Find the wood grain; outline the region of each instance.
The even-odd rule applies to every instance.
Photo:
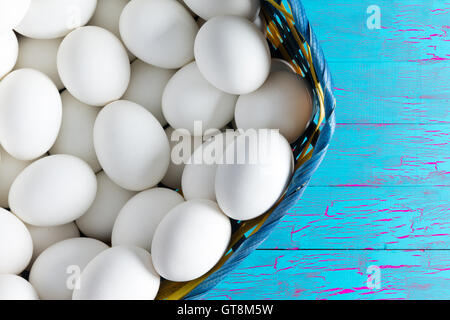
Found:
[[[349,250],[335,251],[323,250],[301,251],[264,251],[258,250],[233,273],[207,295],[206,299],[259,299],[263,300],[276,299],[360,299],[364,300],[373,299],[445,299],[449,297],[450,287],[450,251],[445,250],[423,251],[369,251]],[[368,274],[366,269],[371,266],[377,266],[380,271],[380,288],[369,289],[367,285]]]

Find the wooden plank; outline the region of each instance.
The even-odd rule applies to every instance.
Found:
[[[381,63],[349,62],[342,63],[330,62],[330,68],[334,78],[335,93],[337,101],[337,122],[342,123],[444,123],[450,124],[450,61],[445,64],[431,64],[427,65],[398,62]]]
[[[450,166],[448,161],[450,86],[450,50],[449,27],[450,4],[445,0],[391,0],[369,1],[328,0],[326,5],[317,0],[303,0],[309,18],[320,40],[334,77],[337,101],[337,131],[327,157],[313,179],[303,198],[285,218],[261,248],[271,249],[278,248],[303,250],[257,250],[237,270],[208,295],[208,299],[444,299],[450,296],[450,251],[439,249],[448,248],[449,182]],[[379,5],[382,15],[381,30],[369,30],[366,25],[367,9],[371,5]],[[381,289],[367,289],[367,267],[377,265],[381,272]],[[389,250],[384,249],[428,249],[415,251]],[[377,250],[357,250],[369,247]]]
[[[431,125],[397,124],[393,125],[373,124],[346,125],[342,124],[337,126],[336,133],[326,158],[311,180],[311,186],[400,186],[404,187],[415,186],[449,185],[450,159],[448,152],[450,139],[449,126],[441,124]]]
[[[307,0],[303,2],[310,20],[323,48],[334,79],[338,108],[338,121],[342,123],[409,123],[450,122],[449,106],[450,102],[450,40],[448,35],[450,16],[450,5],[444,0],[439,1],[407,0],[399,1],[385,0],[374,2],[370,0],[353,1],[343,0],[329,0],[325,6],[321,1]],[[366,23],[368,17],[367,8],[375,4],[381,9],[382,29],[369,30]]]
[[[421,249],[448,249],[450,245],[450,187],[415,187],[411,188],[391,187],[374,188],[370,187],[310,187],[306,191],[301,201],[288,213],[261,247],[268,249]]]
[[[365,300],[382,299],[448,299],[450,290],[450,251],[445,250],[423,251],[389,251],[385,250],[377,251],[369,250],[363,251],[353,250],[331,251],[327,250],[311,251],[265,251],[257,250],[237,270],[230,275],[208,294],[206,299],[345,299],[361,299]],[[380,270],[380,288],[369,289],[367,282],[369,276],[366,272],[371,265]]]
[[[322,1],[310,0],[303,0],[308,17],[321,43],[328,60],[332,62],[340,61],[355,62],[405,61],[413,63],[429,65],[434,64],[448,64],[450,57],[450,40],[448,36],[450,29],[449,21],[450,11],[450,6],[447,0],[380,0],[376,1],[368,0],[351,1],[345,0],[328,0],[325,6]],[[367,19],[372,15],[367,13],[367,9],[373,5],[379,6],[381,14],[381,29],[370,30],[367,26]]]
[[[209,294],[208,298],[231,299],[441,299],[448,298],[450,274],[450,251],[436,249],[448,248],[449,192],[448,176],[450,169],[448,161],[450,86],[449,70],[450,46],[448,35],[450,7],[448,1],[414,0],[394,1],[390,0],[368,1],[329,0],[326,5],[316,0],[303,0],[310,20],[320,40],[333,74],[338,105],[337,114],[338,125],[336,135],[328,155],[302,199],[287,216],[261,248],[304,249],[300,250],[258,250],[234,273]],[[382,15],[382,29],[370,31],[366,25],[368,7],[374,4],[380,7]],[[367,289],[367,268],[373,264],[381,269],[381,289]],[[383,249],[434,249],[427,251],[392,251]],[[364,248],[382,249],[378,250],[354,250]]]

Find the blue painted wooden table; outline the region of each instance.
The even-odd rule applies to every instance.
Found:
[[[315,175],[302,200],[288,214],[269,239],[232,274],[207,295],[208,299],[450,299],[450,35],[450,4],[448,0],[322,0],[302,0],[321,43],[333,74],[336,92],[338,124],[335,137],[325,161]],[[381,28],[369,29],[366,21],[375,12],[367,9],[374,5],[381,10]]]

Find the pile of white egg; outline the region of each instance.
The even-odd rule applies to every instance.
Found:
[[[0,0],[0,299],[154,299],[158,293],[161,277],[173,281],[189,281],[202,276],[214,267],[227,250],[231,236],[231,220],[250,220],[267,212],[282,196],[293,172],[293,154],[290,145],[302,135],[312,117],[312,100],[307,86],[285,61],[271,58],[258,0],[72,0]],[[258,144],[259,153],[265,155],[262,162],[227,162],[222,159],[235,159],[235,150],[251,151],[242,130],[230,140],[222,130],[232,124],[239,129],[278,129],[278,133]],[[179,164],[173,160],[179,146],[172,137],[180,131],[190,147]],[[220,150],[214,163],[192,161],[218,145]],[[196,145],[198,138],[211,129],[218,129],[217,135]],[[196,132],[195,123],[202,123],[202,130]]]

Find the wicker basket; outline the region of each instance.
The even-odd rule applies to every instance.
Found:
[[[292,146],[296,162],[295,172],[289,186],[282,199],[267,213],[253,220],[241,222],[233,221],[233,233],[229,249],[225,255],[213,269],[201,278],[189,282],[179,283],[163,281],[157,299],[162,300],[199,299],[214,287],[231,272],[268,237],[274,228],[292,206],[300,199],[308,184],[313,174],[324,158],[335,129],[335,99],[333,95],[331,76],[322,51],[309,23],[300,0],[261,0],[263,14],[268,26],[267,38],[271,45],[272,56],[281,58],[291,63],[294,68],[307,82],[310,86],[316,112],[314,120],[303,135]]]

